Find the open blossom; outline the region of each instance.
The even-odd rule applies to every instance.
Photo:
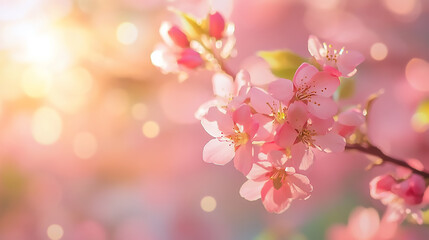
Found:
[[[316,36],[311,35],[308,40],[308,49],[310,53],[315,59],[323,68],[325,71],[329,71],[334,75],[339,77],[340,76],[349,77],[354,75],[356,71],[357,66],[364,61],[363,55],[356,51],[342,49],[338,50],[333,48],[331,44],[327,44],[325,43],[321,44],[319,40]]]
[[[215,138],[209,141],[205,146],[203,150],[203,159],[205,162],[223,165],[234,159],[234,167],[246,175],[250,170],[252,166],[254,153],[252,143],[253,138],[259,125],[253,121],[251,117],[251,111],[249,105],[242,105],[233,112],[222,112],[216,107],[211,107],[205,117],[201,121],[202,125],[209,134]]]
[[[294,102],[289,106],[288,113],[288,120],[279,130],[275,138],[276,144],[285,149],[294,145],[297,145],[305,151],[302,161],[299,168],[303,170],[308,169],[313,162],[314,155],[311,149],[317,149],[326,152],[339,152],[344,151],[345,146],[345,142],[344,138],[334,132],[329,130],[332,126],[334,122],[333,119],[320,119],[309,114],[303,102]]]
[[[272,151],[265,155],[260,153],[260,162],[254,163],[251,170],[247,176],[248,181],[244,183],[240,190],[240,195],[249,201],[253,201],[261,198],[263,204],[267,211],[277,213],[283,213],[289,206],[293,199],[300,199],[304,200],[309,198],[313,188],[309,180],[306,176],[296,173],[294,168],[289,165],[290,160],[293,156],[288,157],[280,151]]]
[[[296,101],[300,101],[306,104],[308,111],[317,117],[324,119],[330,118],[336,114],[338,109],[337,103],[332,98],[332,96],[340,84],[338,77],[332,75],[328,72],[324,71],[320,72],[316,67],[307,63],[303,63],[297,70],[294,76],[293,81]]]
[[[395,222],[402,222],[408,214],[418,222],[416,223],[422,224],[423,222],[421,209],[425,203],[423,201],[426,189],[424,177],[413,173],[408,179],[402,180],[395,179],[391,174],[375,177],[370,183],[370,191],[371,195],[374,199],[378,199],[385,205],[387,205],[386,216],[388,221]]]

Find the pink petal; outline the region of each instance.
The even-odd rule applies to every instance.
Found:
[[[298,169],[301,164],[307,148],[302,142],[299,142],[295,144],[290,148],[290,158],[287,160],[286,165],[289,166],[293,167],[297,169]]]
[[[281,101],[286,104],[291,100],[294,94],[293,89],[293,82],[287,79],[279,79],[269,84],[268,92],[272,94],[273,97]]]
[[[252,146],[251,142],[246,143],[248,144],[242,145],[236,150],[236,151],[234,159],[234,166],[235,168],[246,176],[250,171],[252,167],[253,163]]]
[[[337,112],[338,110],[338,106],[336,102],[332,100],[334,99],[318,96],[313,96],[311,100],[313,100],[312,101],[308,103],[307,108],[310,113],[319,118],[324,119],[330,118],[334,116]]]
[[[321,64],[324,62],[320,63],[319,61],[323,60],[324,58],[324,49],[322,45],[317,37],[313,35],[310,35],[308,41],[308,49],[309,53]]]
[[[343,76],[347,76],[350,77],[354,71],[357,66],[364,61],[364,56],[360,53],[356,51],[347,51],[338,57],[337,66],[339,71],[341,72]]]
[[[302,170],[306,170],[313,164],[314,160],[314,155],[313,151],[309,148],[308,147],[305,151],[305,153],[302,158],[301,164],[299,165],[299,169]]]
[[[216,107],[211,107],[201,121],[201,123],[204,128],[211,136],[215,137],[219,137],[223,135],[228,135],[234,132],[234,124],[231,117],[227,114],[220,112],[218,108]]]
[[[321,148],[321,150],[328,153],[333,152],[340,152],[344,151],[346,143],[344,138],[336,133],[330,132],[328,134],[320,136],[314,136],[313,138],[315,141],[315,145],[316,145]]]
[[[213,87],[213,91],[216,96],[219,96],[223,98],[229,98],[233,96],[234,92],[234,85],[232,77],[226,74],[222,73],[217,73],[213,75],[212,79]]]
[[[311,119],[311,126],[310,124],[307,128],[315,131],[317,135],[323,135],[327,133],[328,131],[333,125],[335,123],[333,118],[321,119],[314,116],[312,116]]]
[[[241,125],[246,126],[247,126],[252,123],[251,111],[250,107],[247,105],[244,104],[242,105],[234,111],[232,117],[234,122]]]
[[[251,106],[256,110],[256,112],[269,115],[273,112],[269,106],[270,103],[271,107],[274,103],[278,102],[271,96],[267,93],[260,89],[255,87],[254,87],[249,90],[250,102]]]
[[[289,147],[293,145],[298,135],[298,132],[292,127],[289,124],[285,123],[279,130],[274,140],[275,140],[276,144],[283,148],[285,148]]]
[[[386,175],[378,176],[371,180],[370,184],[370,195],[375,199],[379,199],[389,194],[392,187],[396,182],[394,178],[391,175],[387,174]]]
[[[291,188],[292,194],[294,199],[307,199],[310,197],[310,193],[313,191],[313,187],[310,183],[309,179],[305,176],[300,174],[295,174],[287,177],[287,180],[291,186]]]
[[[261,191],[261,198],[264,206],[268,212],[279,213],[277,214],[284,212],[290,205],[292,196],[288,184],[283,184],[283,186],[279,189],[278,190],[274,188],[273,183],[272,181],[267,181],[263,187]]]
[[[313,77],[311,81],[311,86],[309,91],[314,91],[316,95],[321,96],[328,97],[332,96],[337,89],[340,84],[340,82],[339,78],[334,76],[327,72],[317,72]]]
[[[264,141],[270,138],[272,138],[272,135],[271,135],[274,129],[274,124],[273,119],[264,115],[260,114],[257,113],[252,116],[253,121],[257,123],[259,127],[257,132],[254,138],[252,139],[255,141]]]
[[[273,170],[272,163],[271,163],[267,161],[262,161],[253,164],[251,169],[247,176],[248,179],[257,180],[255,181],[260,181],[269,179],[269,177],[267,175],[267,173],[271,172]]]
[[[319,72],[319,70],[315,67],[312,65],[307,63],[303,63],[297,70],[295,74],[293,79],[293,83],[296,88],[304,87],[308,84],[315,74]]]
[[[217,139],[211,139],[205,146],[203,150],[203,160],[208,163],[213,163],[219,165],[224,165],[233,159],[235,152],[234,145],[230,142],[224,141],[220,141]]]
[[[258,181],[248,180],[242,185],[239,192],[241,197],[242,197],[249,201],[254,201],[259,199],[260,197],[261,199],[261,191],[265,183],[265,181]]]
[[[283,166],[287,159],[283,152],[279,151],[270,151],[267,155],[267,160],[272,163],[274,167],[283,167]]]
[[[358,126],[364,123],[365,119],[365,118],[360,110],[353,108],[339,114],[338,117],[338,122],[344,125],[353,126]]]
[[[241,91],[241,88],[250,85],[250,75],[248,71],[246,70],[240,70],[237,74],[235,80],[235,85],[237,90]]]
[[[287,114],[287,118],[288,122],[294,129],[301,130],[306,122],[307,122],[309,116],[308,114],[307,107],[303,102],[299,101],[295,102],[294,102],[289,106]]]

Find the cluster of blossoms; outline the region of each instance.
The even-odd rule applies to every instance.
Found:
[[[260,199],[268,212],[281,213],[287,210],[293,200],[309,198],[313,189],[309,179],[304,174],[311,166],[315,157],[315,151],[325,154],[342,152],[346,149],[356,149],[368,154],[377,155],[364,146],[372,146],[364,136],[358,143],[349,136],[365,135],[362,131],[368,109],[352,108],[341,111],[332,97],[340,85],[341,79],[353,76],[357,72],[356,67],[365,59],[360,53],[343,49],[337,50],[332,45],[320,42],[316,36],[310,36],[308,40],[308,48],[311,58],[298,66],[292,79],[278,79],[262,86],[253,85],[248,72],[243,70],[236,74],[231,73],[222,62],[233,54],[235,43],[232,24],[226,23],[222,15],[217,12],[208,15],[206,19],[198,21],[186,14],[178,12],[184,22],[183,30],[177,26],[170,23],[163,23],[160,30],[164,43],[159,45],[152,55],[152,62],[166,72],[182,73],[201,67],[216,71],[212,79],[215,98],[201,105],[196,115],[204,128],[213,138],[203,148],[203,161],[223,166],[233,160],[235,168],[248,179],[241,187],[240,194],[243,198],[252,201]],[[414,172],[422,170],[422,165],[405,164],[409,169],[400,168],[397,174],[389,174],[377,177],[370,182],[371,196],[388,206],[385,216],[388,222],[400,223],[409,213],[420,225],[422,221],[421,208],[428,202],[429,196],[424,177]],[[359,147],[352,147],[346,143],[352,143]],[[384,154],[377,148],[378,153]]]
[[[351,109],[336,116],[338,111],[338,107],[332,96],[340,84],[339,76],[348,76],[355,72],[355,68],[363,59],[361,55],[353,55],[343,51],[330,50],[323,46],[312,36],[309,41],[310,54],[319,46],[313,56],[320,66],[318,68],[308,63],[303,63],[296,71],[292,80],[286,79],[277,79],[264,88],[252,86],[249,75],[245,70],[241,71],[234,81],[226,76],[213,78],[213,89],[217,98],[209,103],[203,105],[201,112],[205,112],[202,117],[201,122],[206,131],[214,138],[205,145],[203,152],[203,160],[210,163],[223,165],[233,160],[235,168],[244,174],[249,179],[242,187],[240,191],[241,196],[249,200],[255,200],[261,198],[266,209],[270,212],[280,213],[286,210],[294,199],[308,199],[313,188],[309,180],[302,172],[306,170],[312,165],[314,158],[314,151],[320,151],[326,153],[344,151],[346,143],[345,137],[364,122],[364,117],[358,109]]]

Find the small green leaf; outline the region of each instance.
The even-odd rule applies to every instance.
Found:
[[[281,78],[292,79],[297,69],[302,63],[306,62],[306,60],[300,56],[288,50],[278,50],[274,51],[262,51],[258,52],[258,56],[262,57],[269,65],[273,74],[276,76]]]
[[[340,85],[336,91],[334,95],[334,97],[336,100],[340,100],[345,99],[352,97],[355,92],[355,80],[352,78],[341,78],[341,82]]]

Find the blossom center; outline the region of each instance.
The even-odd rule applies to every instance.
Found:
[[[241,132],[237,130],[236,131],[236,132],[230,135],[226,136],[226,138],[230,139],[234,144],[234,145],[236,148],[247,143],[249,139],[249,135],[245,132]]]
[[[270,178],[271,180],[272,178],[274,188],[278,190],[279,189],[281,188],[287,175],[285,169],[274,169]]]
[[[338,51],[337,49],[333,49],[332,45],[330,44],[323,43],[324,49],[326,53],[326,56],[325,56],[328,62],[333,62],[337,63],[338,59],[339,56],[343,54],[344,50],[344,47],[342,48]]]
[[[305,128],[299,132],[298,139],[305,144],[309,146],[314,146],[314,139],[312,137],[316,135],[316,134],[315,130],[312,130]]]
[[[287,109],[286,107],[282,107],[282,103],[280,102],[279,101],[279,106],[280,107],[276,108],[276,104],[274,104],[274,102],[272,107],[271,104],[267,102],[267,104],[271,110],[272,114],[273,114],[274,120],[280,124],[282,124],[286,121],[287,117]]]

